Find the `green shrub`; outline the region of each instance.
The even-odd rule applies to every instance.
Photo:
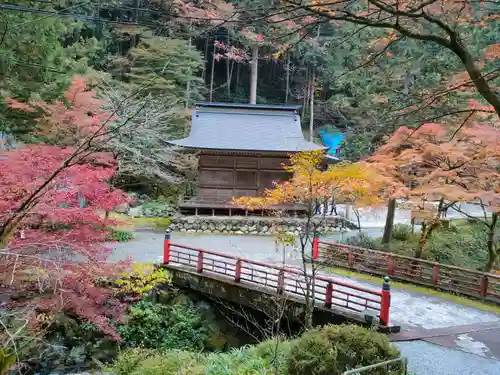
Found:
[[[355,325],[330,325],[319,329],[314,329],[307,332],[293,343],[287,363],[287,375],[340,375],[345,371],[399,357],[399,351],[392,346],[384,335]],[[401,368],[398,364],[388,369],[384,368],[371,371],[370,375],[380,375],[399,374]]]
[[[163,352],[148,350],[134,349],[121,353],[114,362],[113,366],[106,370],[116,375],[167,375],[171,374],[208,375],[271,375],[286,375],[286,359],[288,355],[290,346],[289,341],[279,341],[278,347],[275,340],[269,340],[255,346],[250,346],[234,349],[227,353],[216,353],[204,354],[175,350],[171,350]]]
[[[109,241],[123,242],[127,242],[135,238],[134,234],[128,231],[118,229],[114,228],[110,228],[109,232],[108,232],[106,240]]]
[[[366,248],[369,249],[380,249],[381,247],[380,241],[374,238],[369,236],[362,232],[360,232],[354,236],[350,237],[347,238],[340,242],[348,245]]]
[[[412,232],[412,228],[410,225],[402,224],[395,224],[393,228],[392,235],[392,239],[396,240],[397,241],[407,241],[413,238],[415,236]]]
[[[176,207],[171,204],[164,201],[152,201],[147,203],[146,203],[141,206],[143,215],[147,217],[168,217],[173,216],[176,212]]]
[[[343,371],[397,357],[399,353],[388,341],[384,335],[356,326],[343,325],[345,326],[328,326],[307,332],[301,337],[292,341],[279,340],[278,344],[274,339],[266,341],[255,346],[250,346],[234,349],[227,353],[216,353],[204,354],[175,350],[170,350],[163,352],[133,349],[120,354],[112,367],[107,370],[116,375],[177,375],[181,374],[200,375],[316,375],[340,375]],[[400,375],[400,366],[397,365],[388,370],[384,369],[370,372],[370,375]]]
[[[458,227],[452,227],[449,229],[442,228],[433,232],[424,249],[424,254],[427,258],[441,263],[454,265],[456,266],[475,269],[483,266],[486,262],[488,257],[487,252],[487,234],[485,228],[477,224],[470,224],[468,225],[462,225]]]
[[[202,315],[188,299],[185,302],[172,305],[157,304],[145,301],[141,301],[131,307],[128,316],[126,323],[118,325],[118,331],[123,339],[126,346],[132,347],[141,346],[146,348],[163,349],[175,349],[200,350],[204,348],[204,342],[212,332],[204,323]]]
[[[172,350],[165,352],[160,352],[152,350],[138,349],[137,348],[122,352],[118,356],[111,367],[105,370],[116,375],[158,375],[183,374],[188,372],[181,372],[183,368],[187,368],[191,365],[197,365],[203,362],[204,356],[193,352],[176,350]],[[194,372],[189,372],[189,374],[198,374]]]

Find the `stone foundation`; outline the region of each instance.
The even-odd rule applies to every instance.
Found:
[[[172,231],[177,231],[191,233],[211,233],[218,234],[223,233],[227,234],[270,235],[277,233],[288,232],[298,234],[302,231],[307,219],[303,218],[288,218],[239,216],[179,216],[173,217],[169,229]],[[328,217],[323,220],[320,230],[321,233],[337,232],[342,230],[346,231],[357,228],[353,223],[342,218]],[[318,222],[322,219],[312,219]]]

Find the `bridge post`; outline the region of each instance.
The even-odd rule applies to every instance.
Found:
[[[165,231],[164,241],[163,258],[163,262],[164,264],[168,264],[170,259],[170,245],[171,233],[168,229],[166,230]]]
[[[439,282],[439,264],[436,262],[433,267],[433,282],[434,284],[438,284]]]
[[[312,251],[313,259],[318,259],[319,255],[319,239],[316,235],[313,239],[312,247]]]
[[[348,266],[352,268],[354,265],[354,260],[355,260],[354,256],[350,250],[348,252]]]
[[[203,252],[201,251],[198,252],[197,265],[197,271],[198,273],[202,273],[203,271]]]
[[[481,278],[480,285],[480,294],[483,298],[487,296],[488,292],[488,277],[487,275],[483,275]]]
[[[389,276],[392,276],[394,273],[394,264],[392,256],[392,254],[388,254],[387,259],[388,265],[388,269],[387,271]]]
[[[241,259],[239,259],[236,261],[235,270],[235,282],[240,282],[241,278],[241,273],[242,263]]]
[[[325,298],[325,302],[324,307],[330,309],[332,305],[333,286],[332,282],[328,282],[326,289]]]
[[[389,321],[390,301],[391,297],[390,286],[390,278],[387,276],[385,276],[382,288],[381,297],[380,320],[381,324],[385,326],[389,326]]]

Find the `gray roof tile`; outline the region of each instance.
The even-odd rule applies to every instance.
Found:
[[[247,151],[270,151],[289,152],[319,150],[325,148],[305,140],[301,128],[300,116],[296,112],[297,107],[265,108],[261,106],[239,108],[223,106],[219,107],[213,105],[207,106],[200,105],[193,113],[191,130],[188,137],[174,141],[168,141],[172,144],[189,148],[206,149],[240,150]]]

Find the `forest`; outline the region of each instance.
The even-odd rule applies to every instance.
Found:
[[[349,325],[314,328],[309,324],[294,337],[272,330],[250,341],[254,346],[232,345],[221,327],[218,314],[193,297],[178,294],[167,271],[149,264],[132,264],[130,259],[108,263],[112,250],[105,243],[131,240],[134,236],[124,229],[120,208],[138,206],[160,226],[168,223],[180,196],[196,188],[197,154],[170,146],[167,142],[189,134],[192,111],[197,101],[299,105],[304,137],[322,145],[324,133],[344,135],[336,155],[342,162],[326,171],[317,170],[322,156],[315,153],[293,157],[290,171],[295,177],[256,199],[239,198],[242,205],[264,207],[278,203],[306,204],[310,211],[331,201],[359,208],[388,207],[387,223],[382,239],[353,236],[346,243],[492,273],[499,272],[500,246],[498,240],[500,201],[500,2],[484,0],[309,0],[4,0],[0,5],[0,339],[0,374],[64,373],[84,369],[107,369],[114,374],[342,374],[345,370],[398,356],[400,352],[378,333]],[[421,226],[420,232],[393,224],[396,201],[406,201]],[[447,225],[446,211],[460,211],[461,202],[476,202],[483,215]],[[316,228],[307,226],[300,236],[303,251],[316,234]],[[382,375],[401,375],[399,364],[376,373]],[[428,202],[438,202],[429,210]]]

